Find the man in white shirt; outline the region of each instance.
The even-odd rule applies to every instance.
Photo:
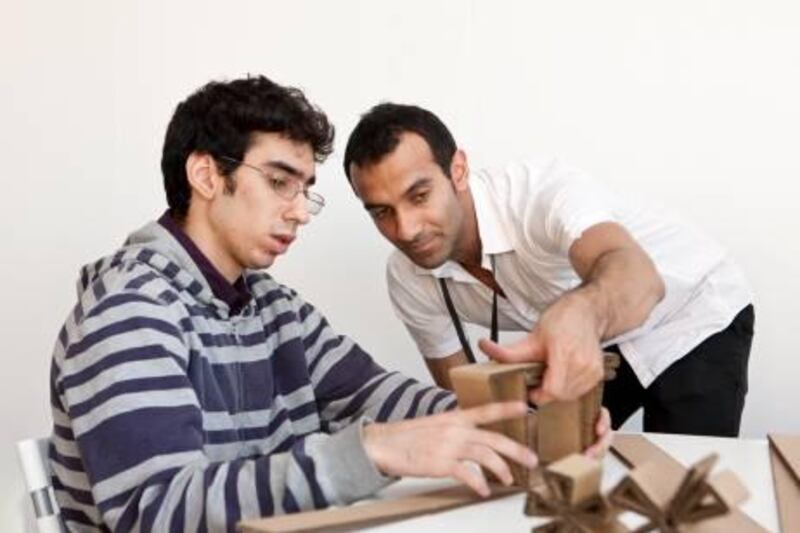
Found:
[[[531,394],[534,402],[576,398],[590,390],[602,377],[601,351],[605,349],[623,354],[623,362],[616,379],[606,385],[604,399],[616,428],[643,406],[645,431],[737,436],[747,388],[747,368],[754,321],[751,292],[742,273],[719,244],[685,223],[629,203],[589,177],[554,160],[531,161],[472,172],[446,126],[432,113],[416,106],[381,104],[366,112],[350,136],[343,164],[351,185],[381,233],[397,247],[387,264],[388,289],[396,311],[411,333],[437,384],[450,388],[449,369],[475,359],[460,321],[491,327],[493,340],[481,339],[480,348],[494,360],[509,362],[543,360],[548,364],[542,386]],[[508,345],[497,344],[498,329],[530,332],[523,339]]]

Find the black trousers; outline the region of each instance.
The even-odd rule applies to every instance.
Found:
[[[749,305],[740,312],[726,329],[711,336],[693,350],[670,366],[647,388],[643,388],[623,356],[615,379],[605,383],[603,403],[610,411],[613,429],[618,429],[640,406],[644,408],[644,432],[680,433],[715,436],[738,436],[748,385],[747,373],[749,356],[753,334],[754,316],[753,306]],[[620,353],[618,346],[610,346],[605,350]]]

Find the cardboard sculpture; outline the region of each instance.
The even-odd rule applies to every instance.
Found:
[[[607,498],[602,495],[600,488],[602,469],[600,461],[578,454],[572,454],[545,467],[542,473],[543,483],[538,483],[529,490],[525,513],[530,516],[546,516],[555,518],[548,523],[533,529],[533,533],[579,533],[587,531],[612,533],[626,531],[623,525],[618,522]]]
[[[703,481],[720,495],[728,510],[725,514],[708,517],[695,523],[661,526],[661,532],[678,531],[692,533],[717,532],[721,531],[735,533],[759,532],[766,531],[736,507],[746,496],[746,492],[730,473],[707,480],[709,466],[704,463],[694,470],[701,475],[692,474],[672,457],[642,436],[616,434],[612,451],[627,465],[633,469],[632,476],[638,471],[638,487],[646,487],[647,497],[657,499],[661,491],[676,484],[672,479],[679,479],[678,488],[685,479],[688,485],[699,486],[698,480]],[[552,464],[541,470],[543,484],[532,481],[525,514],[540,516],[552,516],[554,520],[533,530],[537,533],[550,532],[593,531],[617,533],[627,530],[615,518],[619,511],[610,497],[605,499],[613,508],[605,512],[603,504],[592,505],[594,495],[600,495],[598,464],[585,456],[575,455]],[[393,500],[381,500],[343,508],[304,512],[240,522],[238,527],[245,533],[280,533],[318,531],[349,531],[487,501],[463,485],[419,494]],[[770,436],[771,443],[796,466],[800,464],[800,437],[784,438]],[[779,502],[783,501],[791,511],[797,507],[800,479],[787,467],[786,471],[792,492],[785,493],[782,501],[778,475],[775,479]],[[698,499],[694,497],[686,499],[680,498],[669,500],[690,503],[689,508],[704,507],[707,502],[719,502],[714,497]],[[492,499],[510,495],[521,490],[513,487],[492,486]],[[649,522],[635,531],[648,531],[660,526]],[[795,531],[785,521],[783,531]],[[649,473],[641,467],[655,465]],[[697,495],[692,489],[683,494]]]
[[[770,459],[772,468],[779,518],[782,531],[787,532],[800,531],[800,436],[795,436],[768,434],[770,453]]]
[[[612,449],[633,470],[610,492],[609,499],[613,505],[632,511],[646,518],[647,522],[635,531],[649,531],[697,533],[724,531],[737,532],[761,532],[767,531],[738,509],[738,505],[750,496],[733,472],[726,470],[709,479],[710,472],[717,460],[716,453],[706,457],[687,469],[644,437],[636,435],[616,435]]]
[[[595,428],[600,412],[603,386],[602,382],[578,400],[551,402],[538,408],[538,412],[516,419],[489,425],[487,429],[497,431],[535,450],[539,458],[540,464],[545,465],[574,453],[582,452],[596,440]],[[451,370],[450,377],[461,408],[468,408],[499,401],[527,401],[529,391],[540,386],[547,365],[540,362],[515,364],[502,364],[490,362],[460,366]],[[614,371],[619,364],[619,356],[615,354],[604,354],[604,379],[614,378]],[[527,470],[519,465],[511,465],[515,485],[522,487],[527,487]]]

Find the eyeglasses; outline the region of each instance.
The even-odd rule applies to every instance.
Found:
[[[319,214],[325,204],[324,198],[319,194],[309,191],[300,181],[279,173],[270,173],[261,168],[227,156],[220,156],[221,159],[244,166],[256,171],[265,179],[272,190],[280,197],[288,201],[292,201],[296,198],[298,194],[302,193],[306,200],[306,208],[310,214],[315,215]]]

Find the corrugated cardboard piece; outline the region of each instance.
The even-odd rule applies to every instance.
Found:
[[[687,469],[644,437],[637,435],[623,435],[617,434],[612,449],[616,455],[633,469],[610,493],[609,498],[613,504],[646,517],[649,521],[638,530],[647,531],[702,533],[714,531],[747,532],[762,532],[766,530],[737,508],[750,495],[732,471],[724,471],[709,479],[710,472],[717,460],[716,454],[712,454]]]
[[[492,485],[491,497],[484,499],[465,486],[459,486],[447,488],[398,499],[367,502],[352,506],[291,514],[240,522],[237,527],[245,533],[291,533],[325,531],[353,531],[362,528],[447,510],[502,497],[518,492],[518,488]]]
[[[770,459],[772,467],[779,517],[782,531],[787,532],[800,531],[800,436],[776,435],[768,434],[770,453]]]
[[[530,487],[525,513],[530,516],[540,516],[555,517],[551,522],[533,529],[533,533],[563,533],[588,531],[609,533],[626,531],[625,527],[616,520],[616,514],[612,509],[607,499],[600,491],[602,468],[600,461],[578,454],[573,454],[545,467],[542,473],[544,483],[536,483]]]
[[[518,419],[492,424],[487,428],[504,434],[516,441],[535,449],[541,464],[545,465],[574,453],[580,453],[596,441],[595,426],[600,413],[602,394],[602,383],[577,400],[571,401],[551,402],[538,408],[538,412]],[[468,408],[499,401],[528,401],[528,391],[541,385],[546,365],[540,362],[516,364],[502,364],[490,362],[460,366],[451,370],[450,377],[461,408]],[[615,354],[604,354],[605,380],[612,379],[619,364],[619,356]],[[515,483],[522,487],[527,486],[527,470],[518,465],[511,465]]]
[[[543,367],[541,363],[511,364],[474,364],[457,367],[451,370],[450,375],[454,390],[457,396],[459,407],[465,409],[500,401],[526,401],[528,387],[527,383],[540,380]],[[535,418],[530,413],[527,417],[499,422],[487,425],[486,429],[504,434],[514,441],[529,445],[529,433],[534,433]],[[509,463],[515,484],[520,487],[524,487],[528,472],[520,465]]]

